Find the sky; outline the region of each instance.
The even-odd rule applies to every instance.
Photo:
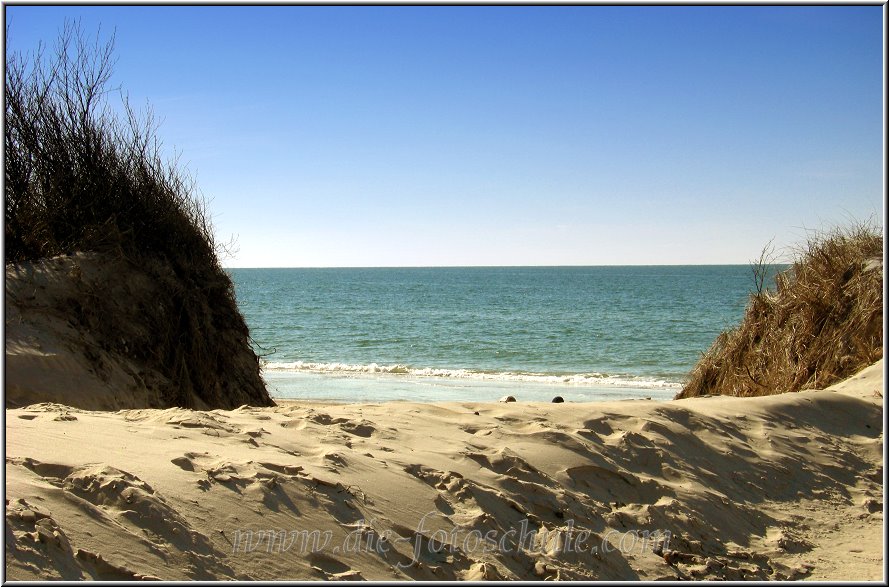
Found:
[[[882,222],[884,201],[883,6],[129,6],[5,6],[8,51],[33,51],[41,40],[51,46],[66,19],[78,19],[83,30],[106,39],[114,32],[117,59],[112,85],[122,87],[136,106],[149,104],[162,123],[158,131],[167,153],[176,154],[208,200],[218,240],[236,242],[223,264],[230,267],[744,264],[756,259],[769,241],[780,254],[815,230],[873,217]]]

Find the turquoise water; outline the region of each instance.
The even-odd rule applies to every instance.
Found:
[[[690,369],[722,330],[739,322],[754,281],[748,265],[710,266],[304,269],[230,269],[239,304],[263,361],[263,373],[273,396],[361,401],[409,399],[423,401],[491,400],[509,393],[520,399],[549,400],[557,394],[572,402],[649,397],[662,400],[674,396]]]

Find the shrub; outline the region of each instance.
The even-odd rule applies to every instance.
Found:
[[[883,233],[872,223],[854,223],[850,226],[813,234],[806,244],[794,251],[795,260],[789,269],[776,276],[776,290],[763,288],[765,254],[755,268],[758,289],[751,295],[743,320],[737,328],[722,333],[693,369],[687,383],[677,398],[716,394],[739,396],[756,396],[827,387],[881,358],[883,350]]]
[[[146,271],[164,294],[156,303],[163,311],[146,311],[144,316],[152,336],[143,340],[141,348],[127,350],[141,356],[170,380],[169,404],[190,407],[196,396],[212,406],[231,407],[227,395],[247,393],[259,405],[272,403],[259,374],[259,362],[249,346],[249,331],[237,307],[232,282],[220,264],[206,202],[196,194],[194,182],[173,163],[164,161],[151,112],[140,118],[125,97],[121,98],[122,115],[115,115],[109,102],[114,40],[89,42],[77,24],[66,23],[48,60],[42,45],[31,58],[19,53],[7,54],[5,100],[5,245],[8,264],[79,252],[97,252],[116,262],[124,262]],[[79,319],[80,325],[114,347],[113,316],[107,320]],[[232,356],[248,351],[253,361],[232,361]],[[236,383],[247,389],[231,389]]]

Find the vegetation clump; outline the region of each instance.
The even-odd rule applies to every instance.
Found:
[[[70,309],[73,323],[85,330],[107,351],[118,351],[139,359],[168,380],[164,404],[190,407],[201,403],[213,407],[233,407],[243,404],[272,405],[259,372],[259,361],[250,347],[248,328],[236,304],[233,283],[222,267],[205,201],[196,194],[194,182],[171,162],[164,161],[152,114],[138,115],[123,96],[117,115],[109,102],[114,42],[88,41],[76,24],[65,26],[49,59],[41,46],[32,57],[17,53],[7,54],[5,98],[5,245],[7,265],[87,252],[100,255],[104,263],[122,266],[121,276],[137,268],[155,284],[150,299],[141,299],[136,291],[131,305],[141,307],[139,328],[115,318],[114,293],[121,289],[112,279]]]
[[[790,268],[776,275],[774,290],[763,287],[767,268],[765,253],[754,267],[758,288],[750,297],[743,320],[737,328],[723,332],[695,366],[677,399],[705,395],[758,396],[826,387],[850,376],[883,357],[883,233],[872,223],[856,223],[851,226],[813,234],[806,244],[795,251],[795,259]]]

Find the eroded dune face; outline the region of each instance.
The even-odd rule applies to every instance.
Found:
[[[223,325],[218,317],[191,316],[196,326],[214,322],[219,328],[199,327],[191,336],[204,337],[212,357],[219,365],[211,370],[219,380],[206,382],[205,390],[184,384],[188,371],[197,369],[185,359],[176,370],[175,360],[189,358],[186,352],[179,357],[165,349],[186,348],[188,336],[177,342],[162,340],[166,323],[180,319],[184,309],[176,309],[177,298],[166,294],[167,283],[157,282],[158,267],[152,273],[123,259],[94,253],[81,253],[38,261],[6,265],[5,289],[6,368],[5,373],[6,407],[14,407],[41,402],[55,402],[86,409],[98,410],[182,405],[198,408],[232,408],[243,404],[272,405],[259,374],[258,362],[246,343],[246,335],[235,327]]]
[[[7,572],[9,578],[318,579],[623,579],[702,578],[755,579],[814,578],[881,579],[882,567],[882,362],[834,389],[756,398],[700,398],[672,402],[628,401],[597,404],[489,403],[328,405],[292,402],[278,407],[204,411],[139,409],[102,413],[45,403],[7,411]]]

